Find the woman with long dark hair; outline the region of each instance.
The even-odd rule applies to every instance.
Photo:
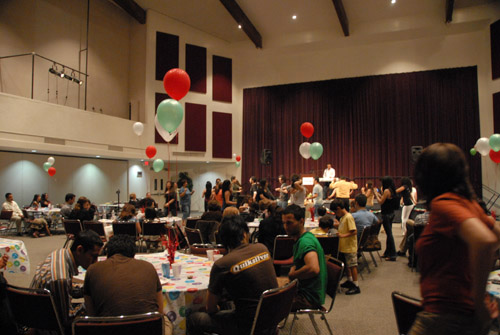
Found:
[[[401,186],[395,191],[400,194],[403,202],[403,207],[401,213],[401,219],[402,231],[403,235],[406,234],[406,223],[416,203],[416,201],[413,196],[413,191],[412,193],[413,185],[411,179],[407,177],[403,177],[401,180]]]
[[[173,182],[167,180],[164,197],[165,195],[164,214],[167,217],[170,213],[171,215],[172,216],[177,216],[177,194],[175,186]]]
[[[417,242],[417,250],[421,275],[420,286],[424,311],[419,313],[409,333],[413,335],[434,334],[487,334],[492,318],[498,317],[498,308],[495,301],[491,301],[485,291],[488,275],[493,263],[494,253],[498,247],[499,233],[498,223],[485,213],[478,203],[469,181],[469,171],[465,156],[460,148],[451,143],[435,143],[426,148],[419,157],[415,169],[415,180],[430,212],[429,221]]]
[[[41,200],[41,196],[39,194],[35,194],[33,198],[32,202],[31,202],[29,207],[37,209],[40,205]]]
[[[231,189],[230,191],[231,182],[228,180],[224,180],[224,181],[222,184],[222,190],[223,200],[222,211],[226,210],[224,209],[230,206],[236,206],[237,202],[233,201],[231,201]]]
[[[371,209],[372,208],[374,203],[375,191],[372,180],[368,180],[366,183],[365,187],[362,187],[361,190],[362,194],[364,194],[365,195],[367,199],[366,206],[367,209]]]
[[[207,181],[206,183],[206,187],[203,192],[202,195],[203,200],[204,198],[204,207],[206,213],[208,210],[208,203],[212,197],[212,185],[210,181]]]
[[[394,218],[394,214],[393,199],[396,195],[396,191],[393,179],[389,176],[386,176],[381,179],[382,185],[382,194],[375,193],[378,201],[381,206],[382,223],[387,236],[386,243],[386,248],[384,254],[385,259],[389,261],[396,261],[397,256],[394,239],[392,232],[392,223]]]

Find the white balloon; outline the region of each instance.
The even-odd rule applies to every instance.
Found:
[[[49,157],[47,161],[48,162],[49,162],[51,166],[55,163],[55,158],[53,157]]]
[[[144,130],[144,126],[143,123],[139,122],[135,122],[137,123],[134,123],[133,128],[134,133],[138,136],[141,136]]]
[[[306,159],[308,159],[311,157],[310,150],[310,143],[306,142],[304,142],[300,145],[299,150],[299,152],[302,157]]]
[[[177,130],[173,131],[175,132],[170,133],[161,126],[158,120],[157,116],[155,116],[155,127],[158,132],[163,139],[167,142],[169,142],[173,140],[177,134]]]
[[[485,156],[489,154],[490,148],[489,143],[489,139],[485,137],[483,137],[477,140],[475,147],[476,149],[482,156]]]

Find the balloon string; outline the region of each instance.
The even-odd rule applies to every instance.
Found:
[[[168,156],[167,165],[168,177],[168,181],[170,181],[170,144],[171,143],[167,142]]]
[[[177,160],[177,156],[176,158],[176,178],[178,178],[178,169]]]

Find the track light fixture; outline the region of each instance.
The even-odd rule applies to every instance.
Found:
[[[53,63],[52,67],[47,70],[51,73],[62,78],[64,78],[68,80],[78,84],[81,86],[83,83],[84,82],[77,78],[76,78],[74,69],[71,73],[71,75],[66,74],[65,72],[65,68],[64,65],[61,72],[59,72],[56,63]]]

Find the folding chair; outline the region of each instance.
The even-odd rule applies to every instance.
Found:
[[[160,222],[156,223],[154,222],[150,222],[146,220],[142,224],[141,245],[142,247],[142,242],[152,242],[156,243],[160,241],[161,241],[162,236],[166,234],[166,229],[165,224]]]
[[[393,304],[394,311],[398,329],[398,332],[400,335],[407,334],[414,322],[416,317],[417,313],[423,310],[423,308],[420,300],[415,298],[396,291],[393,291],[391,295]]]
[[[189,245],[191,248],[191,246],[196,244],[200,245],[204,245],[203,238],[199,229],[189,228],[186,227],[185,230],[186,237]]]
[[[186,223],[186,227],[194,229],[195,227],[196,229],[196,224],[199,220],[201,218],[187,218]]]
[[[116,235],[120,235],[118,234],[124,235],[128,235],[132,237],[136,240],[138,239],[138,236],[135,222],[116,222],[114,223],[113,224],[113,234]]]
[[[219,224],[219,222],[211,220],[197,220],[197,221],[194,228],[199,230],[202,236],[203,241],[206,243],[214,243],[215,241],[215,231],[218,230]]]
[[[333,257],[338,258],[339,238],[338,236],[317,236],[317,238],[321,245],[323,249],[325,255],[330,255]]]
[[[4,232],[4,234],[8,234],[6,233],[11,229],[15,222],[11,221],[12,214],[13,216],[13,211],[2,210],[0,214],[0,222],[3,222],[7,224],[6,228],[5,226],[0,227],[0,231]]]
[[[83,224],[83,229],[86,230],[92,230],[96,232],[101,238],[104,242],[106,241],[106,237],[103,225],[101,222],[91,221],[84,221]]]
[[[293,299],[297,292],[298,286],[298,280],[296,279],[282,287],[277,288],[264,291],[261,296],[258,303],[251,330],[250,335],[257,334],[277,334],[279,325],[280,322],[288,317],[292,305]]]
[[[368,243],[367,243],[371,235],[372,236],[377,236],[377,238],[380,231],[381,225],[380,223],[377,223],[370,226],[370,230],[367,242],[365,242],[365,244],[361,246],[363,252],[369,252],[370,255],[374,264],[376,268],[378,265],[374,256],[373,257],[373,252],[377,252],[378,256],[381,261],[383,260],[379,252],[381,249],[381,245],[379,246],[373,246],[375,245],[369,246]]]
[[[18,331],[22,328],[26,327],[43,330],[53,331],[62,335],[65,333],[55,305],[54,300],[49,290],[44,289],[39,289],[23,288],[10,285],[7,285],[6,290],[7,297]]]
[[[277,235],[274,242],[273,251],[273,265],[293,265],[293,246],[295,242],[292,238],[287,235]]]
[[[328,277],[326,293],[331,298],[331,302],[329,308],[327,309],[323,307],[315,309],[303,309],[290,312],[294,314],[293,320],[290,329],[290,334],[292,334],[293,326],[295,321],[298,320],[298,314],[307,314],[309,317],[317,334],[320,335],[320,331],[315,321],[314,317],[315,313],[321,315],[321,319],[325,321],[328,330],[331,335],[333,335],[329,324],[326,318],[326,315],[331,312],[333,307],[341,279],[343,275],[344,269],[344,263],[337,259],[332,257],[327,257],[326,260],[327,269],[328,273]]]
[[[69,220],[63,219],[63,226],[67,237],[63,247],[65,249],[68,244],[70,240],[71,242],[79,232],[83,230],[81,224],[79,220]]]
[[[164,326],[163,317],[159,312],[151,312],[150,313],[131,315],[126,315],[107,317],[92,317],[86,316],[82,317],[78,317],[73,321],[72,328],[72,334],[75,335],[129,335],[141,334],[156,335],[163,335],[163,330]]]
[[[362,258],[365,265],[368,271],[368,273],[371,273],[368,263],[365,256],[364,255],[363,251],[363,247],[366,243],[370,234],[371,228],[372,227],[364,227],[360,238],[358,242],[358,249],[357,254]],[[359,272],[362,278],[364,279],[361,272]]]

